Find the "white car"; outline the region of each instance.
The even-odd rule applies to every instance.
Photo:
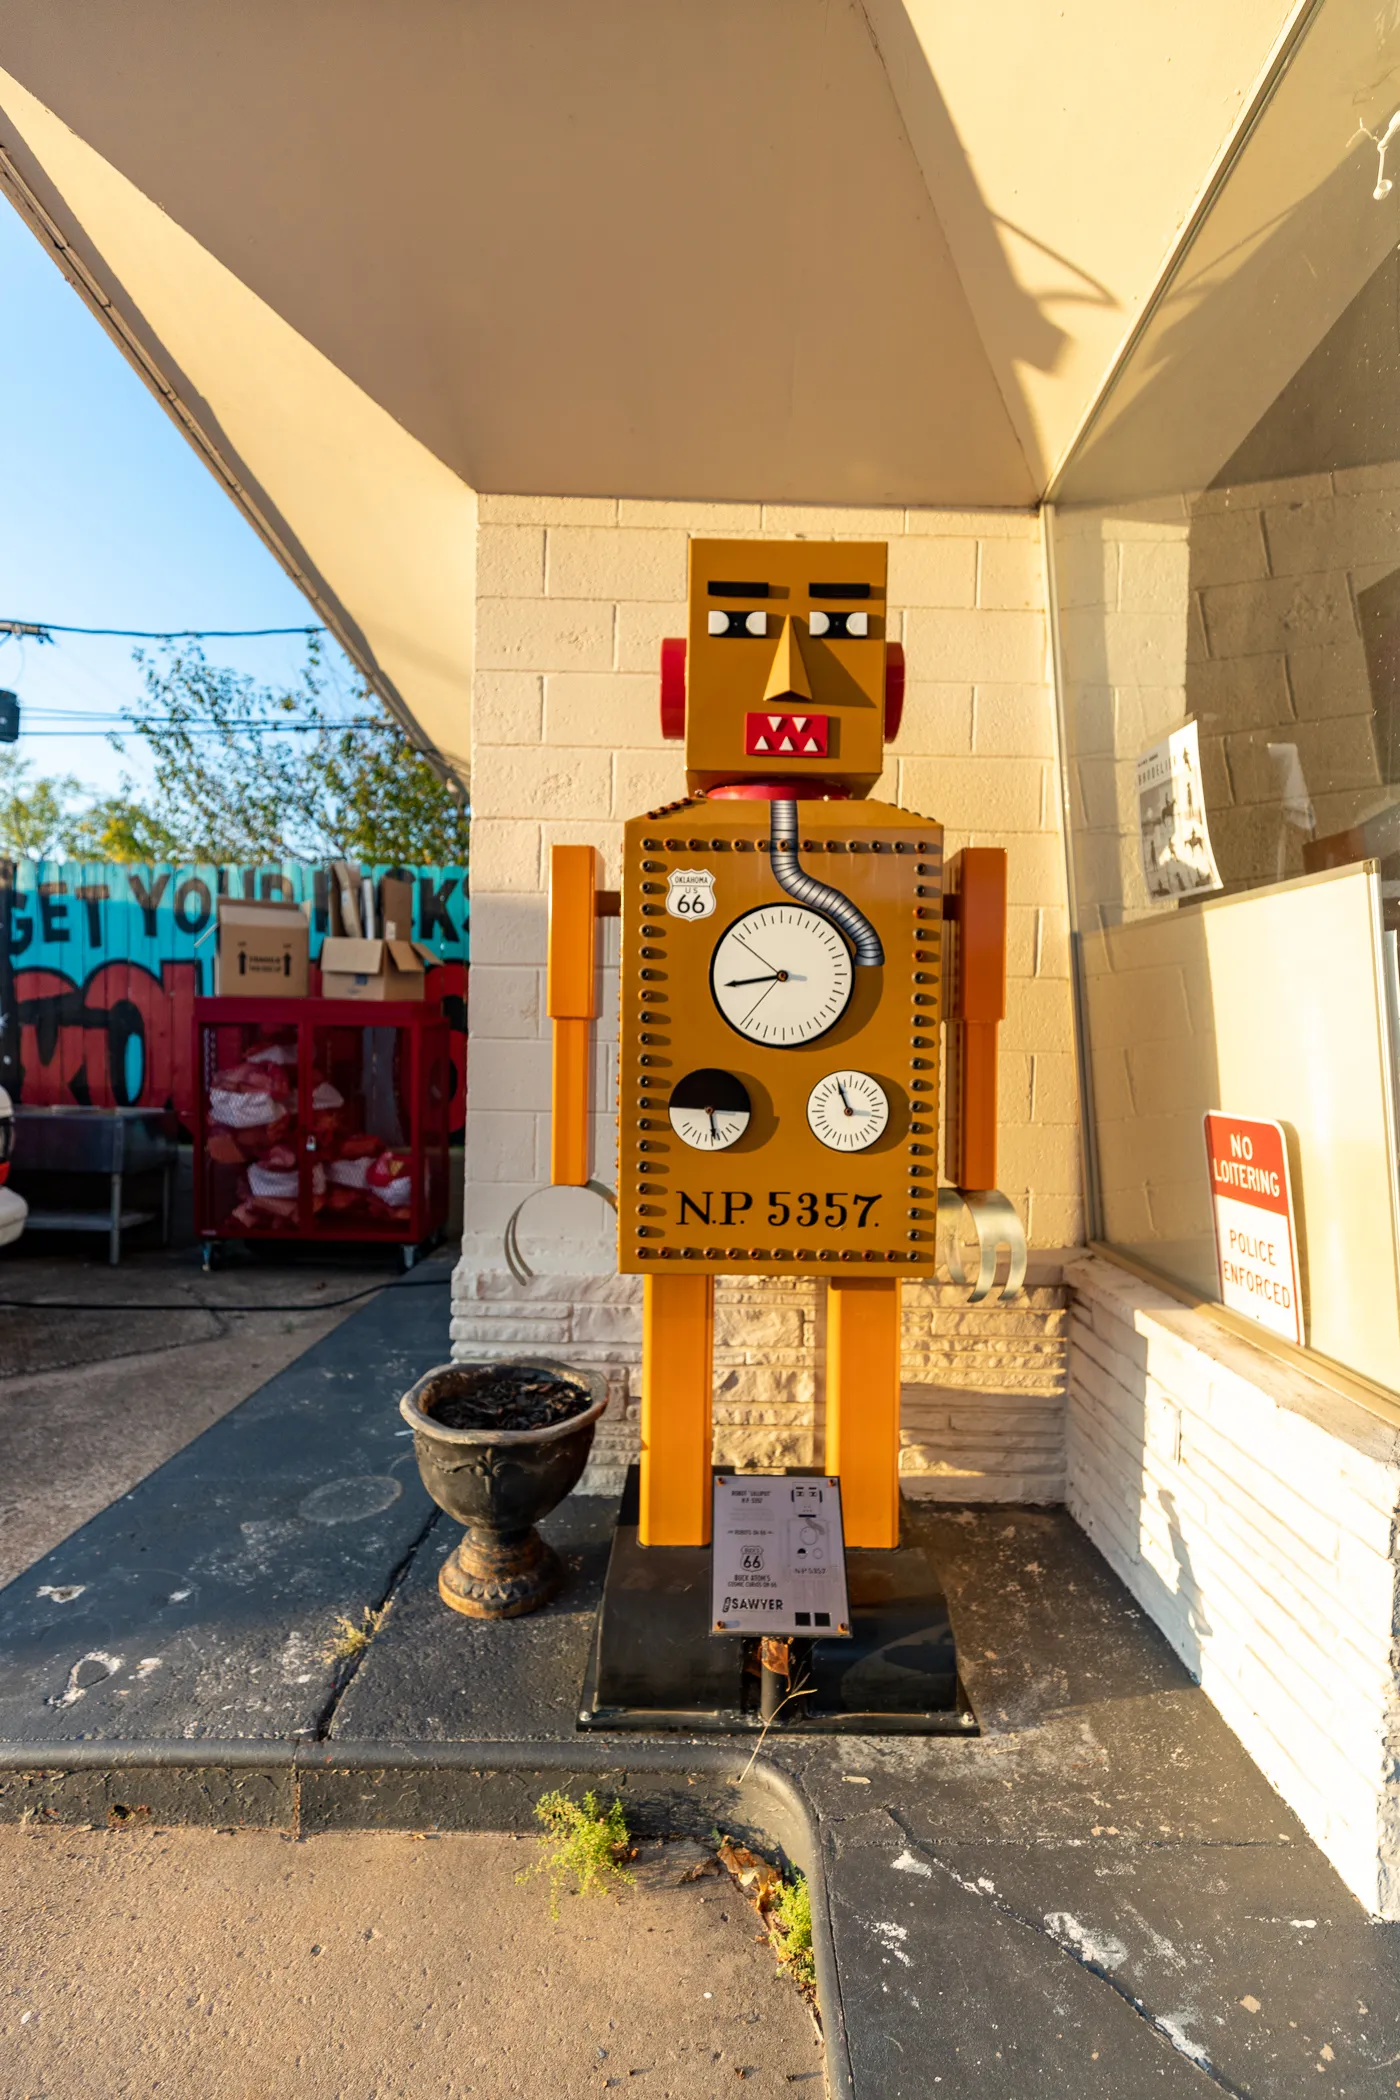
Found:
[[[21,1236],[28,1216],[28,1205],[18,1193],[4,1185],[7,1180],[14,1133],[13,1105],[7,1090],[0,1086],[0,1248],[11,1244]]]

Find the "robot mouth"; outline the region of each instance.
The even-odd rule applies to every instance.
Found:
[[[745,756],[828,757],[829,716],[822,714],[776,714],[751,712],[746,714],[745,731]]]

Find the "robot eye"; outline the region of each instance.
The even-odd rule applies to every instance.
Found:
[[[812,636],[832,639],[851,638],[867,638],[869,633],[869,615],[866,611],[830,612],[814,608],[809,615],[809,631]]]
[[[711,609],[708,614],[708,634],[713,637],[764,637],[767,631],[767,614],[762,611],[745,612],[738,609],[729,610]]]

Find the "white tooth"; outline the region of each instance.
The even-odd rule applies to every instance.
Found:
[[[771,750],[771,746],[768,738],[760,736],[756,741],[754,747],[755,753],[765,753]]]
[[[809,633],[814,637],[821,637],[828,633],[830,625],[829,616],[823,611],[813,609],[809,616]]]
[[[719,636],[727,633],[728,621],[728,615],[720,610],[711,609],[708,614],[708,632],[710,636]]]
[[[847,617],[847,632],[849,636],[859,638],[867,638],[869,630],[869,615],[863,611],[850,613]]]
[[[749,635],[762,637],[766,635],[766,614],[760,610],[747,615],[746,622],[746,627]]]
[[[768,718],[770,728],[775,731],[779,730],[782,726],[784,719],[781,715],[770,715]]]
[[[805,733],[808,727],[809,718],[803,717],[792,717],[794,730],[799,733]]]

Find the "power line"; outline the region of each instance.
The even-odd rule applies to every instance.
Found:
[[[327,633],[329,629],[321,624],[303,626],[271,627],[225,630],[211,629],[187,630],[127,630],[104,627],[67,625],[60,623],[0,619],[0,639],[34,639],[42,643],[51,642],[54,633],[147,640],[250,638],[278,636],[308,636]]]
[[[176,719],[136,722],[127,717],[94,717],[95,726],[82,729],[49,726],[45,719],[36,719],[37,710],[25,713],[24,734],[48,738],[112,736],[118,734],[137,736],[150,732],[239,736],[247,734],[280,733],[336,734],[344,730],[374,730],[403,737],[404,732],[388,718],[358,718],[320,722],[252,721],[226,724],[204,723]]]

